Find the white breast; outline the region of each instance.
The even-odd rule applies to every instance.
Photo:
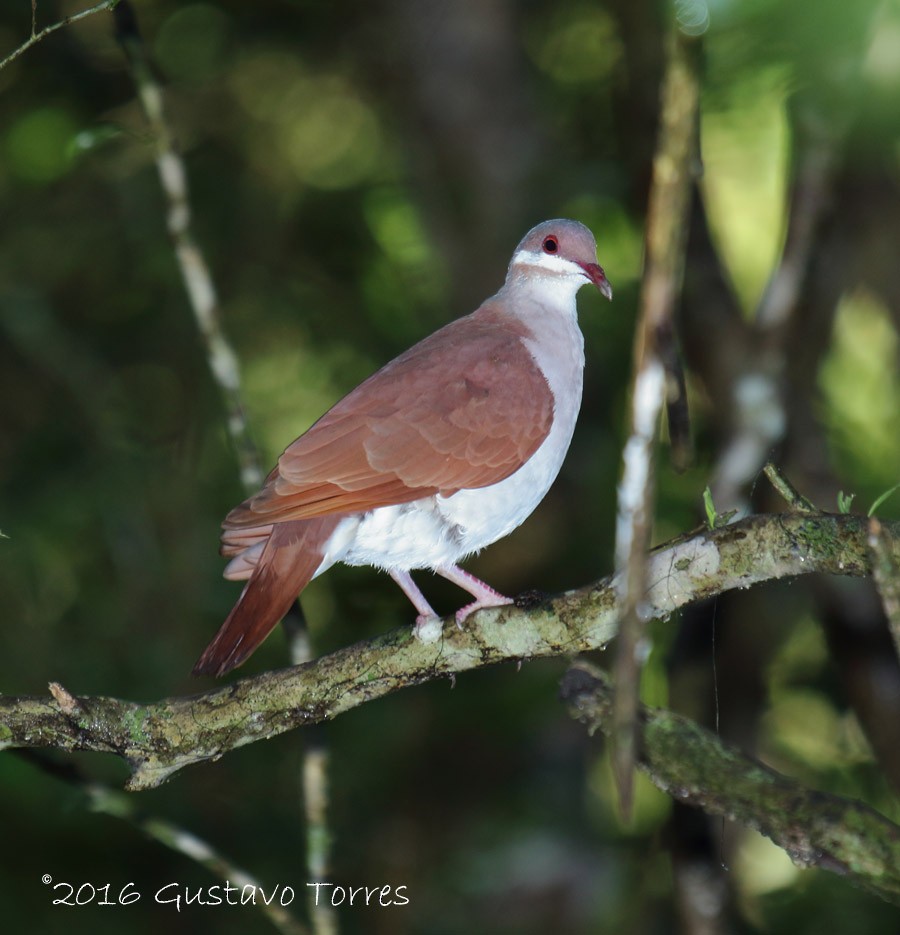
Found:
[[[577,324],[573,291],[570,302],[571,314],[561,314],[558,303],[549,313],[544,303],[532,302],[533,315],[523,316],[535,337],[525,342],[554,394],[554,413],[550,433],[534,454],[518,471],[499,483],[485,488],[462,490],[449,497],[438,495],[401,505],[383,507],[343,520],[329,541],[325,559],[316,574],[320,574],[337,560],[349,565],[370,565],[384,569],[431,569],[453,565],[511,532],[533,512],[555,480],[570,444],[581,402],[584,359],[583,337]]]

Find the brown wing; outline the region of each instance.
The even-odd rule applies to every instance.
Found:
[[[439,492],[449,495],[461,489],[481,487],[496,483],[513,473],[534,453],[551,429],[554,402],[548,385],[523,341],[529,332],[488,302],[475,313],[446,326],[382,368],[345,397],[286,449],[261,492],[228,514],[223,527],[229,529],[363,510],[410,501]]]

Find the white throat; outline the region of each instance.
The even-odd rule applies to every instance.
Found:
[[[531,298],[543,304],[562,308],[575,315],[575,297],[579,289],[590,281],[583,269],[576,263],[559,256],[547,254],[539,254],[522,250],[515,254],[510,266],[506,284],[507,288],[526,290]]]
[[[569,275],[579,277],[583,280],[587,280],[586,274],[578,264],[555,254],[540,253],[524,250],[520,250],[514,255],[510,264],[511,268],[520,266],[544,269],[560,275]]]

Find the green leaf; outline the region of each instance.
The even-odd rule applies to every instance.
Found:
[[[716,528],[718,516],[712,497],[711,488],[707,485],[704,490],[703,495],[703,501],[708,527],[711,530]]]
[[[874,515],[876,510],[896,491],[900,488],[900,482],[881,494],[873,503],[868,511],[867,515],[870,519]]]
[[[713,501],[711,491],[708,484],[704,490],[703,497],[704,506],[708,527],[711,530],[725,526],[737,515],[738,511],[734,510],[721,514],[717,511]]]
[[[839,513],[848,514],[850,511],[852,503],[855,498],[855,494],[845,495],[842,490],[837,493],[837,504]]]

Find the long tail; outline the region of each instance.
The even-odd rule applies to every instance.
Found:
[[[243,592],[222,626],[200,657],[193,669],[193,674],[220,677],[243,663],[263,641],[287,612],[298,595],[314,576],[324,557],[324,547],[340,517],[324,516],[316,518],[275,524]]]

